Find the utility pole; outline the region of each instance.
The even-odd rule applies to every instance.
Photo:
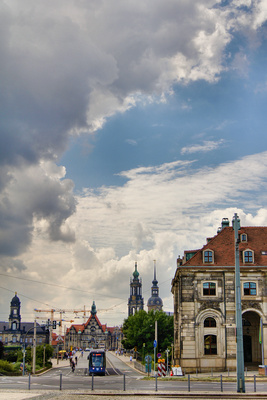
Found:
[[[238,231],[240,228],[240,220],[237,215],[237,213],[235,213],[232,221],[235,235],[235,292],[236,314],[236,350],[237,372],[237,392],[241,392],[245,393],[244,365],[244,358],[243,339],[242,318],[241,295],[240,275],[239,252],[239,238]]]
[[[36,318],[34,321],[34,329],[33,346],[33,357],[32,364],[33,362],[32,369],[32,374],[35,375],[36,363]]]
[[[157,320],[155,320],[155,333],[154,348],[154,378],[156,375],[155,369],[156,359],[156,347],[158,346],[157,331]]]

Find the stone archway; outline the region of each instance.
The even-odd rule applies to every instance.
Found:
[[[254,311],[250,310],[246,311],[242,314],[243,336],[244,358],[245,365],[254,364],[261,364],[261,345],[259,342],[260,319],[260,315]]]

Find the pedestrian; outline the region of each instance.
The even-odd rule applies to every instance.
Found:
[[[73,374],[75,370],[75,363],[72,359],[71,366]]]
[[[78,359],[76,355],[75,358],[75,363],[77,366]]]
[[[130,362],[132,362],[132,355],[130,355]]]

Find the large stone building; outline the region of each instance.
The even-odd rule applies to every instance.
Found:
[[[97,312],[95,302],[93,302],[91,309],[91,314],[89,318],[86,323],[82,324],[75,324],[71,325],[71,327],[67,329],[65,337],[65,343],[66,349],[79,348],[91,348],[116,349],[121,348],[122,333],[120,327],[109,327],[106,325],[102,325],[96,314]]]
[[[21,303],[16,293],[12,300],[11,300],[10,307],[10,313],[8,322],[0,322],[0,341],[6,346],[18,346],[23,344],[28,345],[33,345],[34,327],[34,322],[21,322],[21,313],[20,311]],[[48,343],[49,339],[49,334],[45,326],[40,326],[37,322],[36,327],[36,345]]]
[[[199,250],[185,251],[183,258],[177,260],[177,268],[172,284],[172,291],[174,299],[174,362],[181,365],[187,371],[221,370],[236,369],[235,305],[235,241],[233,227],[230,227],[228,219],[224,219],[215,237],[207,239],[207,243]],[[263,322],[263,337],[267,338],[267,227],[241,227],[239,231],[239,251],[243,332],[244,354],[245,365],[253,363],[258,364],[267,364],[267,339],[264,343],[264,350],[259,340],[261,318]],[[263,349],[265,357],[262,361]]]
[[[128,300],[128,316],[133,315],[139,310],[143,310],[144,306],[144,300],[142,296],[142,281],[140,277],[139,279],[139,273],[137,270],[137,262],[135,262],[135,270],[133,273],[133,278],[130,279],[130,296]]]
[[[162,300],[159,296],[159,291],[158,282],[156,278],[156,263],[154,260],[154,278],[152,282],[151,293],[151,297],[149,298],[147,303],[148,311],[154,310],[155,312],[156,310],[160,311],[162,310],[163,304]]]

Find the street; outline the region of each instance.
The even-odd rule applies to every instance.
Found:
[[[0,390],[12,389],[28,391],[30,390],[39,391],[50,390],[75,391],[81,393],[91,391],[91,393],[104,392],[108,393],[122,391],[136,393],[165,393],[176,394],[180,393],[189,394],[189,390],[188,381],[175,378],[171,380],[159,379],[152,379],[148,380],[144,379],[145,375],[137,371],[123,361],[123,356],[117,357],[107,351],[107,375],[103,377],[101,376],[88,377],[88,362],[86,353],[78,359],[78,363],[74,374],[66,361],[65,366],[58,368],[54,368],[39,376],[9,377],[0,376]],[[222,394],[221,389],[223,389],[223,393],[236,392],[236,382],[224,382],[221,388],[221,381],[196,381],[190,380],[190,394],[198,394],[207,392],[219,394]],[[254,381],[246,382],[246,394],[255,395],[254,388]],[[257,393],[266,392],[266,382],[257,382],[256,387]]]

